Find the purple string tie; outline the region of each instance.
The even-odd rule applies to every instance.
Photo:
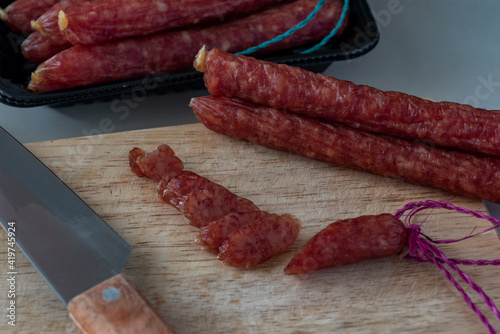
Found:
[[[469,306],[479,317],[488,329],[490,333],[496,333],[496,331],[491,325],[486,317],[472,301],[468,295],[446,267],[446,266],[456,272],[460,278],[468,284],[482,298],[485,303],[493,312],[496,317],[500,320],[500,313],[493,300],[486,295],[482,288],[473,282],[468,275],[461,270],[457,265],[500,265],[500,260],[475,260],[448,258],[436,245],[457,242],[474,237],[492,230],[500,226],[500,220],[483,214],[483,213],[455,206],[448,202],[427,200],[427,201],[409,203],[396,212],[395,216],[400,219],[406,211],[410,211],[405,218],[409,235],[408,241],[409,251],[404,257],[422,263],[428,262],[435,265],[443,272],[445,276],[455,287],[462,295],[465,301]],[[493,226],[482,231],[474,233],[475,228],[470,234],[460,239],[440,240],[434,240],[422,233],[419,225],[414,224],[410,224],[410,220],[419,212],[426,209],[434,209],[441,208],[471,215],[492,222]]]

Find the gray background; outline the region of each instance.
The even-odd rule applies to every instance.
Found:
[[[465,103],[488,109],[500,109],[500,0],[479,1],[461,0],[368,0],[381,34],[380,42],[370,53],[359,58],[333,63],[324,73],[342,79],[350,80],[359,84],[366,84],[385,90],[395,90],[433,99]],[[188,105],[190,97],[208,94],[204,89],[179,93],[171,93],[164,95],[137,96],[131,99],[117,99],[110,101],[56,108],[46,106],[30,108],[16,108],[0,104],[0,124],[23,143],[173,125],[196,123],[197,121]]]

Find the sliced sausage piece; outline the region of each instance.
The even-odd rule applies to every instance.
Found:
[[[212,49],[198,61],[200,70],[205,71],[204,80],[209,92],[213,95],[234,97],[262,105],[291,111],[309,116],[331,120],[368,131],[431,143],[435,145],[500,157],[500,111],[490,111],[452,102],[434,102],[399,92],[379,90],[375,88],[338,79],[319,73],[314,73],[300,68],[258,60],[254,58],[230,54],[217,49]]]
[[[133,173],[140,177],[146,177],[146,176],[142,171],[142,169],[138,162],[139,159],[144,157],[145,155],[145,151],[137,147],[135,147],[130,151],[128,156],[129,160],[129,166],[130,166]]]
[[[284,252],[289,249],[296,240],[301,227],[300,221],[292,215],[286,214],[280,216],[274,215],[266,216],[261,219],[245,225],[236,231],[232,232],[220,248],[218,258],[226,264],[235,267],[242,267],[246,269],[250,269],[274,256]]]
[[[192,99],[190,104],[197,118],[209,129],[236,138],[247,140],[268,147],[284,150],[316,159],[328,161],[343,167],[371,172],[375,174],[401,179],[416,184],[438,188],[460,195],[488,200],[500,204],[500,160],[440,149],[432,146],[391,137],[369,133],[334,123],[295,114],[272,108],[259,106],[253,103],[224,97],[205,96]]]
[[[183,162],[178,158],[173,150],[167,145],[160,145],[158,148],[151,152],[145,154],[143,150],[139,148],[135,148],[129,152],[129,156],[130,166],[133,172],[140,177],[146,176],[146,177],[151,178],[157,181],[163,180],[168,182],[169,179],[176,176],[184,169]]]
[[[177,208],[190,221],[193,226],[200,228],[200,235],[196,240],[208,251],[217,253],[220,249],[219,258],[227,264],[238,267],[251,268],[288,249],[296,239],[301,227],[300,221],[296,218],[287,214],[279,216],[262,211],[249,200],[236,195],[224,187],[192,172],[183,170],[182,162],[175,155],[169,146],[161,145],[155,151],[146,154],[142,149],[136,147],[129,152],[130,167],[134,173],[140,177],[146,176],[161,180],[158,184],[158,193],[163,200]],[[172,176],[172,171],[178,175]]]
[[[320,269],[356,263],[364,260],[395,255],[399,253],[408,240],[408,232],[404,224],[397,218],[389,214],[363,216],[352,219],[341,220],[331,224],[311,238],[294,256],[285,269],[285,274],[292,275],[301,274]]]
[[[275,214],[271,214],[264,211],[255,211],[251,212],[231,212],[222,217],[211,222],[200,229],[200,233],[196,240],[196,242],[204,247],[208,251],[218,253],[221,246],[231,233],[252,222],[263,219],[269,216],[278,216]]]
[[[260,211],[254,203],[247,199],[236,195],[221,185],[213,182],[208,179],[190,171],[182,171],[178,176],[171,179],[166,183],[163,179],[158,186],[158,191],[161,198],[175,207],[188,218],[193,226],[198,227],[204,226],[210,222],[220,218],[231,212],[239,212]]]

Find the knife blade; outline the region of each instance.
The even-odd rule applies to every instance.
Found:
[[[498,204],[488,201],[483,201],[483,202],[486,207],[486,208],[490,215],[491,216],[495,218],[500,219],[500,204]],[[495,229],[500,240],[500,227],[498,227]]]
[[[0,225],[14,238],[17,245],[58,296],[67,306],[70,317],[80,330],[85,333],[175,333],[172,329],[144,297],[123,272],[131,253],[131,247],[100,217],[47,167],[4,129],[0,126]]]

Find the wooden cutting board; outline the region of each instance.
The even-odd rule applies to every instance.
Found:
[[[478,333],[487,331],[478,317],[464,302],[461,295],[435,266],[396,257],[368,261],[339,268],[333,268],[299,276],[284,276],[283,269],[298,248],[324,227],[335,220],[385,212],[393,213],[411,201],[448,199],[454,196],[444,192],[366,173],[348,170],[322,162],[232,139],[205,129],[201,124],[189,125],[28,144],[28,148],[62,179],[132,246],[133,251],[125,272],[179,334],[206,333]],[[291,250],[251,270],[246,271],[226,266],[193,242],[197,232],[177,210],[157,199],[154,181],[133,175],[128,166],[127,154],[135,145],[148,151],[168,143],[185,163],[185,168],[200,174],[251,200],[264,210],[280,214],[291,213],[303,222],[303,229]],[[0,252],[0,287],[0,333],[79,333],[69,318],[64,306],[20,251],[16,258],[16,328],[7,325],[8,287],[7,280],[7,234],[2,230]],[[482,229],[490,226],[488,222],[446,210],[426,211],[415,218],[414,223],[422,223],[423,232],[436,239],[460,238],[476,227]],[[500,259],[500,241],[493,231],[476,238],[441,247],[449,257],[480,259]],[[462,268],[496,303],[500,304],[500,268],[471,266]],[[472,290],[463,285],[473,300],[498,330],[500,323]],[[451,203],[473,210],[486,210],[480,201],[455,196]]]

